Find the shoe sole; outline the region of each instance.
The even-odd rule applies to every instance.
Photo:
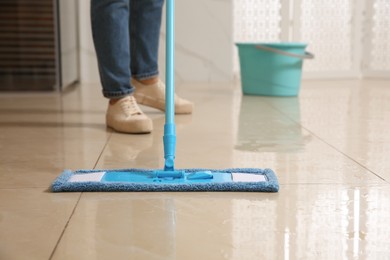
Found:
[[[124,126],[113,126],[116,124],[110,121],[111,120],[106,119],[106,123],[107,127],[108,127],[116,131],[116,132],[132,134],[148,134],[152,132],[153,128],[152,121],[140,122],[129,123]]]

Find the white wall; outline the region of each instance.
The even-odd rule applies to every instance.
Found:
[[[232,8],[233,4],[232,1],[220,0],[180,0],[176,2],[176,27],[175,29],[176,41],[175,73],[176,81],[205,82],[227,82],[231,81],[233,77],[232,60],[233,38],[232,25],[233,21]],[[91,36],[90,21],[90,0],[79,0],[80,65],[80,74],[81,82],[99,82],[97,67],[96,56]],[[165,19],[164,17],[160,38],[160,45],[159,60],[161,77],[164,78],[165,68]]]
[[[78,12],[79,18],[79,40],[80,56],[79,54],[80,62],[80,81],[84,83],[87,82],[99,82],[99,77],[98,73],[96,55],[93,44],[92,39],[91,31],[90,12],[90,0],[78,0],[78,4],[79,8]]]
[[[234,40],[241,42],[286,42],[290,41],[308,43],[308,51],[315,53],[315,59],[304,61],[304,78],[324,79],[329,78],[350,78],[373,77],[390,78],[390,16],[390,0],[329,0],[325,1],[313,0],[234,0]],[[235,72],[239,74],[238,59],[234,59]]]
[[[77,13],[77,0],[61,0],[57,3],[59,3],[60,15],[59,13],[60,38],[59,36],[61,51],[60,49],[61,61],[61,83],[60,81],[61,86],[67,86],[78,80],[79,76],[78,57],[78,46]]]

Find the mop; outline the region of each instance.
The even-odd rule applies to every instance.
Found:
[[[148,191],[230,191],[257,192],[277,192],[279,188],[277,177],[271,169],[249,168],[234,168],[218,170],[214,169],[175,169],[174,165],[176,144],[176,133],[174,119],[174,4],[174,0],[167,0],[166,13],[166,26],[167,30],[166,43],[166,99],[165,120],[163,141],[164,149],[164,168],[152,170],[130,168],[132,169],[88,170],[66,170],[52,183],[51,190],[54,192],[83,192]]]

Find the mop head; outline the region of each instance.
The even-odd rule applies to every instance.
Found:
[[[233,168],[231,169],[218,170],[212,169],[183,169],[174,171],[181,173],[181,177],[177,178],[173,177],[164,177],[164,171],[160,170],[133,169],[111,170],[80,170],[76,171],[66,170],[52,183],[51,190],[54,192],[124,192],[128,191],[135,192],[145,192],[149,191],[158,192],[162,191],[171,192],[181,192],[188,191],[192,192],[201,191],[214,191],[261,192],[277,192],[279,188],[277,177],[271,169],[246,168]]]

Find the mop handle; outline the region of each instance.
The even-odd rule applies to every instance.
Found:
[[[166,124],[174,124],[174,0],[167,0],[166,13],[166,105]]]
[[[166,11],[166,75],[165,108],[165,116],[164,135],[163,139],[164,147],[164,156],[165,160],[164,171],[174,171],[174,165],[176,145],[176,129],[174,121],[174,113],[175,115],[174,106],[174,0],[167,0]]]

